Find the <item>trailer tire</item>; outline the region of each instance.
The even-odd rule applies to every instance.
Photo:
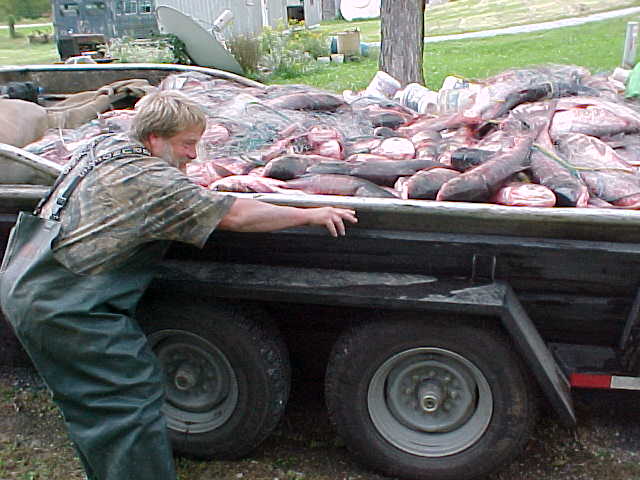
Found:
[[[325,388],[329,416],[348,447],[362,463],[389,476],[401,478],[439,480],[463,480],[485,476],[511,461],[522,451],[528,440],[536,418],[536,396],[525,376],[521,362],[501,332],[457,324],[448,326],[420,321],[401,320],[368,323],[348,330],[336,342],[328,364]]]
[[[173,448],[176,454],[203,459],[237,459],[245,456],[255,449],[276,427],[284,413],[290,390],[290,366],[286,347],[277,329],[261,309],[229,304],[183,305],[157,303],[144,305],[138,315],[151,347],[159,358],[166,376],[166,399],[163,411],[165,415]]]

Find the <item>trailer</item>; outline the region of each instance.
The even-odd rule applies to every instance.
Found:
[[[507,207],[489,204],[282,194],[236,194],[276,204],[299,206],[335,205],[356,209],[359,221],[340,239],[311,228],[296,228],[275,233],[245,234],[216,231],[202,250],[183,244],[173,244],[139,307],[137,318],[167,373],[166,415],[175,452],[203,458],[246,456],[272,432],[284,413],[291,384],[291,365],[303,370],[316,362],[323,366],[326,407],[339,435],[361,463],[388,476],[410,479],[469,479],[485,476],[515,459],[522,452],[541,407],[566,427],[576,424],[571,391],[577,388],[640,389],[639,322],[640,212],[612,209]],[[0,69],[0,82],[29,81],[45,86],[45,92],[63,93],[68,85],[81,92],[123,78],[147,78],[154,84],[170,73],[190,68],[261,88],[249,80],[228,73],[196,67],[131,64],[15,67]],[[0,249],[4,251],[9,231],[20,209],[31,209],[49,187],[41,182],[31,185],[0,185]],[[20,149],[0,145],[1,159],[30,168],[52,181],[55,173],[45,161]]]

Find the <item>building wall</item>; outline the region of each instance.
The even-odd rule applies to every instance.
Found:
[[[310,26],[318,25],[322,19],[323,13],[323,0],[304,0],[305,25]]]
[[[322,20],[331,20],[335,19],[338,15],[340,11],[340,0],[322,0]]]
[[[228,39],[238,35],[258,35],[265,24],[275,27],[286,18],[286,0],[156,0],[156,6],[170,6],[195,19],[207,30],[211,29],[214,21],[226,8],[233,13],[233,21],[222,31]]]

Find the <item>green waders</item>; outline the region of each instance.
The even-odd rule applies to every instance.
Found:
[[[22,212],[12,233],[0,274],[0,305],[34,364],[53,394],[54,400],[62,411],[69,433],[90,480],[175,480],[176,474],[164,418],[161,413],[164,397],[164,379],[157,359],[148,345],[145,335],[132,317],[137,304],[152,278],[153,267],[148,264],[160,259],[165,250],[165,244],[150,244],[124,267],[104,274],[80,276],[69,271],[53,257],[51,246],[60,229],[60,223]]]

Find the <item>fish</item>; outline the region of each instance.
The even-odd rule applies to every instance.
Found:
[[[568,95],[589,94],[597,94],[595,90],[582,85],[581,81],[590,76],[590,72],[583,67],[568,65],[551,65],[542,67],[507,70],[485,81],[485,85],[476,95],[472,105],[462,111],[463,116],[471,120],[484,121],[495,119],[504,116],[519,104],[547,98],[555,98]]]
[[[234,175],[244,175],[259,165],[247,158],[233,157],[219,157],[211,160],[211,162],[222,168],[226,169]]]
[[[354,154],[366,153],[367,154],[371,152],[375,148],[379,146],[383,139],[375,136],[368,136],[364,137],[346,140],[344,143],[344,154],[347,158]]]
[[[386,127],[391,129],[395,129],[402,125],[406,122],[406,117],[396,112],[387,111],[383,111],[376,114],[370,115],[370,119],[372,127]]]
[[[331,162],[333,158],[316,155],[309,155],[289,154],[270,160],[266,165],[264,171],[264,176],[284,180],[289,180],[304,175],[309,167],[321,162]]]
[[[415,155],[415,148],[411,140],[401,137],[385,138],[377,147],[371,150],[371,154],[378,155],[391,159],[402,160],[407,160],[413,158]]]
[[[587,187],[591,196],[596,196],[609,203],[614,203],[632,195],[640,194],[640,179],[634,167],[626,162],[608,145],[598,138],[578,133],[573,133],[560,136],[557,141],[558,149],[566,158],[570,167],[576,171]]]
[[[445,183],[460,175],[457,171],[444,167],[434,167],[421,170],[409,177],[404,177],[396,182],[395,187],[400,193],[401,198],[406,199],[424,199],[435,200],[440,189]]]
[[[553,207],[556,203],[556,197],[553,191],[542,185],[533,183],[513,182],[502,187],[490,198],[490,202],[503,205],[512,206],[545,207]]]
[[[461,174],[445,183],[439,191],[436,200],[443,201],[462,201],[479,202],[488,201],[493,194],[513,175],[528,168],[530,148],[538,134],[538,130],[526,134],[522,134],[515,139],[515,147],[510,149],[498,152],[488,161]]]
[[[252,193],[277,193],[282,191],[281,189],[286,187],[286,182],[276,179],[265,177],[261,177],[253,175],[232,175],[218,180],[209,185],[210,190],[225,192]]]
[[[453,130],[468,125],[476,125],[479,120],[463,116],[460,112],[456,112],[446,115],[434,116],[425,114],[410,122],[408,122],[396,129],[399,135],[409,138],[423,131],[430,132],[441,132],[447,130]]]
[[[342,136],[339,131],[332,127],[320,125],[317,125],[312,127],[307,131],[306,136],[307,140],[312,147],[322,144],[329,141],[342,141]]]
[[[350,156],[344,161],[349,162],[356,162],[356,163],[372,161],[389,161],[390,159],[384,156],[372,154],[362,153],[358,153]]]
[[[421,131],[411,137],[411,141],[414,145],[416,151],[415,156],[416,159],[423,159],[436,160],[438,153],[438,148],[442,140],[442,137],[440,133],[435,131]]]
[[[560,136],[572,133],[579,133],[601,138],[611,137],[623,133],[635,133],[640,132],[640,114],[630,107],[622,103],[606,100],[601,98],[585,97],[561,98],[557,104],[557,110],[553,118],[550,130],[550,136],[555,142]]]
[[[531,159],[531,172],[532,178],[535,182],[548,188],[553,192],[556,197],[556,205],[566,207],[586,207],[589,199],[589,193],[587,187],[578,175],[574,174],[568,167],[568,162],[558,153],[553,145],[547,142],[542,142],[538,141],[532,148]]]
[[[205,130],[200,140],[201,143],[206,144],[213,144],[224,143],[229,140],[230,136],[229,129],[224,125],[218,122],[213,121],[208,118]]]
[[[549,128],[558,102],[554,102],[548,104],[528,107],[528,113],[540,116],[544,122],[539,134],[531,150],[531,166],[530,171],[533,181],[550,189],[556,197],[556,205],[566,207],[587,207],[589,196],[587,187],[581,180],[575,171],[570,169],[567,160],[560,155],[552,142],[549,132]]]
[[[394,186],[398,178],[404,176],[410,176],[423,169],[442,166],[436,162],[428,160],[387,160],[373,160],[362,162],[338,162],[328,163],[322,162],[309,167],[306,173],[315,174],[333,174],[348,175],[368,180],[380,186]]]
[[[633,194],[619,199],[613,202],[613,205],[619,207],[627,209],[636,209],[634,210],[640,209],[640,193],[636,193],[638,194]]]
[[[346,102],[338,96],[326,93],[304,92],[287,94],[264,101],[264,104],[275,109],[282,109],[308,111],[336,111],[338,108],[347,106]]]
[[[443,141],[438,144],[437,156],[436,158],[438,162],[448,165],[451,165],[452,159],[451,160],[452,154],[460,148],[466,147],[469,148],[473,147],[477,144],[477,140],[475,139],[473,130],[467,126],[459,129],[453,134],[443,139]]]
[[[193,182],[199,185],[206,187],[219,179],[233,175],[234,174],[214,161],[206,161],[204,162],[189,162],[185,167],[185,175]]]
[[[496,153],[495,151],[481,149],[477,148],[461,147],[451,153],[451,165],[456,171],[463,172],[481,164],[484,163]]]
[[[310,174],[285,182],[287,188],[303,191],[310,194],[319,194],[364,197],[393,198],[396,197],[387,190],[369,181],[364,179],[346,175],[324,174]]]
[[[379,126],[379,127],[374,128],[374,134],[376,137],[389,138],[398,136],[397,132],[393,129],[388,127]]]
[[[637,135],[621,134],[604,140],[624,161],[635,167],[640,167],[640,139]]]
[[[338,160],[342,160],[344,157],[344,152],[341,143],[337,140],[329,140],[316,145],[308,152],[311,154],[315,154],[321,156],[329,157]]]

